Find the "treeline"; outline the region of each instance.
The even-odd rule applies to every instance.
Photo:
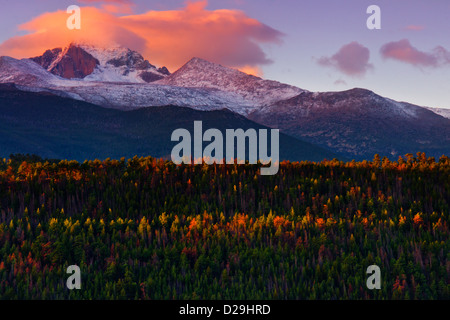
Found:
[[[273,176],[260,176],[258,165],[178,165],[152,157],[101,161],[48,161],[17,156],[0,161],[0,299],[450,299],[450,242],[449,238],[450,202],[450,158],[443,156],[437,161],[420,153],[402,157],[394,162],[377,156],[371,161],[345,163],[337,161],[281,163],[279,173]],[[66,267],[78,264],[82,274],[82,290],[66,289]],[[381,268],[381,290],[370,290],[366,288],[367,267],[374,264]]]

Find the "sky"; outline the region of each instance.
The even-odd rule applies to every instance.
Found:
[[[153,64],[168,67],[170,71],[174,71],[195,56],[266,78],[294,85],[310,91],[340,91],[357,87],[369,89],[383,96],[424,106],[450,108],[450,1],[446,0],[250,0],[75,0],[58,0],[18,1],[0,0],[0,55],[24,58],[41,55],[46,49],[65,46],[71,41],[86,41],[104,45],[116,43],[138,51]],[[70,15],[65,11],[69,5],[81,6],[81,30],[69,30],[65,24]],[[368,29],[366,22],[371,15],[366,12],[370,5],[377,5],[381,12],[381,29]]]

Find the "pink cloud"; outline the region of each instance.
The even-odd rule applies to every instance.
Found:
[[[421,25],[409,25],[405,27],[406,30],[415,31],[420,31],[425,29],[425,27]]]
[[[130,4],[133,2],[130,0],[78,0],[78,2],[83,3],[88,3],[86,4],[93,3],[100,3],[98,2],[113,3],[126,4]]]
[[[261,44],[270,43],[281,43],[282,33],[248,16],[240,10],[206,10],[208,1],[188,2],[183,9],[164,11],[150,11],[140,14],[119,15],[108,8],[82,7],[82,30],[70,30],[65,27],[68,15],[65,11],[47,12],[20,26],[19,29],[27,31],[28,34],[11,38],[0,44],[0,55],[8,55],[17,58],[25,58],[42,54],[46,49],[65,46],[72,41],[88,42],[100,45],[118,44],[140,52],[153,64],[166,66],[171,70],[175,70],[193,57],[198,57],[231,67],[256,70],[263,65],[271,62],[262,49]]]
[[[370,55],[369,49],[358,43],[354,41],[341,47],[337,53],[330,57],[322,57],[317,61],[319,65],[329,67],[333,67],[341,72],[350,76],[358,76],[356,77],[364,76],[368,70],[373,68],[372,64],[369,63]]]
[[[438,67],[450,63],[450,52],[441,46],[436,47],[432,52],[427,52],[421,51],[411,45],[410,40],[405,39],[395,42],[390,42],[382,46],[380,50],[382,57],[386,59],[391,59],[399,61],[410,64],[417,67]]]

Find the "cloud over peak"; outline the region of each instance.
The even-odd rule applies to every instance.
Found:
[[[106,7],[99,8],[87,6],[81,8],[81,30],[70,30],[66,28],[66,21],[69,16],[65,11],[47,12],[20,26],[19,29],[29,31],[26,35],[13,37],[0,44],[0,55],[8,55],[18,58],[24,58],[42,54],[46,49],[64,46],[71,42],[88,42],[100,45],[117,44],[139,51],[154,64],[167,66],[171,69],[176,69],[191,58],[196,56],[231,67],[256,69],[271,62],[262,49],[261,43],[281,43],[282,33],[248,16],[240,10],[206,10],[208,1],[189,1],[183,9],[165,11],[150,11],[140,14],[117,15]],[[110,0],[103,3],[129,4],[129,0]],[[85,2],[101,2],[93,0],[81,0]]]

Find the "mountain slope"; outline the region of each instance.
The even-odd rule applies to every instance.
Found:
[[[282,132],[306,141],[328,148],[333,151],[357,159],[371,159],[375,153],[393,158],[409,153],[424,152],[436,157],[450,153],[450,121],[424,108],[409,104],[397,102],[380,96],[368,90],[362,89],[354,89],[342,92],[312,93],[307,92],[290,99],[278,102],[272,105],[260,109],[249,115],[249,119],[268,126],[280,128]]]
[[[438,108],[431,107],[427,107],[425,108],[445,118],[450,119],[450,109]]]
[[[255,106],[264,105],[295,96],[306,91],[302,89],[275,81],[268,80],[264,80],[258,77],[233,69],[209,62],[199,58],[193,58],[173,74],[157,82],[160,84],[183,87],[200,88],[211,88],[233,93],[238,95]]]
[[[57,50],[51,50],[39,58],[18,60],[10,57],[0,57],[0,83],[14,83],[24,90],[35,92],[41,91],[54,93],[63,97],[69,97],[109,108],[128,110],[149,106],[156,106],[173,105],[189,107],[199,110],[216,110],[227,108],[235,112],[244,114],[253,109],[254,105],[237,94],[212,88],[187,88],[146,82],[142,79],[138,79],[136,75],[136,65],[142,64],[147,65],[148,61],[141,61],[128,49],[118,48],[107,50],[84,47],[98,58],[99,63],[92,73],[81,79],[68,79],[54,74],[46,69],[59,70],[63,73],[68,72],[66,68],[54,69],[64,52]],[[152,76],[147,75],[150,69],[166,77],[169,73],[166,68],[157,69],[152,66],[139,73],[150,80]],[[124,60],[114,60],[110,57],[128,57]],[[68,70],[74,71],[77,66],[70,66]],[[76,72],[81,72],[78,68]]]
[[[104,108],[77,100],[59,97],[47,92],[23,92],[14,85],[2,84],[0,88],[0,156],[5,157],[12,153],[33,153],[44,157],[82,160],[109,157],[114,158],[139,156],[170,157],[171,149],[177,144],[171,141],[171,135],[174,130],[180,128],[188,129],[192,135],[194,121],[198,120],[203,121],[203,129],[216,128],[224,133],[224,129],[250,128],[259,129],[264,127],[226,110],[207,112],[172,106],[143,108],[138,110],[124,111]],[[319,161],[325,158],[331,159],[337,156],[333,153],[280,133],[280,159],[297,160],[310,160]]]
[[[51,86],[51,83],[59,80],[60,78],[52,74],[33,61],[29,59],[18,60],[7,56],[2,56],[0,59],[0,83],[15,83],[19,85],[39,87]]]
[[[172,75],[165,68],[157,69],[136,52],[121,47],[99,48],[86,45],[79,45],[68,55],[69,50],[50,50],[33,61],[29,59],[18,60],[7,57],[0,57],[0,83],[14,82],[21,91],[45,92],[90,103],[107,108],[126,110],[171,105],[206,111],[227,109],[262,125],[280,129],[286,134],[322,147],[336,153],[357,159],[372,159],[375,153],[393,158],[406,153],[426,152],[435,157],[450,153],[450,119],[446,119],[445,111],[420,107],[382,97],[368,90],[356,89],[340,92],[330,92],[314,93],[274,81],[265,80],[197,58],[192,59]],[[85,76],[81,79],[68,79],[64,78],[79,71]],[[150,72],[147,79],[140,78],[143,72]],[[58,66],[66,56],[68,65]],[[93,62],[95,66],[91,74],[89,68]],[[170,113],[167,118],[176,117]]]

